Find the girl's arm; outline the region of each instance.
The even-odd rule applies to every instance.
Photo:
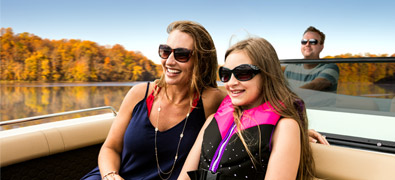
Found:
[[[189,171],[197,170],[199,165],[201,150],[204,132],[207,127],[212,120],[214,116],[214,114],[213,114],[209,116],[199,133],[197,138],[192,148],[189,153],[187,158],[185,162],[181,172],[178,178],[179,180],[183,180],[185,179],[189,180],[190,179],[187,173]]]
[[[279,120],[274,132],[272,139],[272,151],[270,156],[266,174],[265,179],[268,180],[278,179],[285,180],[296,180],[299,164],[301,151],[300,132],[299,126],[295,119],[287,118],[283,118]]]

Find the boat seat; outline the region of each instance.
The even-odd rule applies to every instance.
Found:
[[[1,167],[41,157],[55,154],[101,143],[103,143],[107,135],[114,117],[110,112],[108,115],[99,115],[48,123],[13,129],[0,132],[1,154],[0,163]]]
[[[395,178],[395,173],[394,169],[395,165],[395,155],[362,150],[336,146],[329,146],[318,144],[311,144],[316,168],[316,172],[319,179],[334,180],[350,180],[354,179],[363,180],[386,180]]]
[[[32,126],[10,130],[0,131],[1,155],[0,160],[2,173],[1,178],[8,179],[78,179],[97,166],[97,156],[102,142],[104,142],[114,117],[112,116],[104,117],[99,116],[90,118],[81,118]],[[377,180],[384,179],[390,179],[395,177],[395,171],[392,170],[395,166],[395,155],[348,148],[336,146],[327,146],[319,144],[311,144],[318,178],[321,179],[338,180],[343,179],[373,179]]]

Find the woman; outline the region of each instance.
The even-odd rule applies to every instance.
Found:
[[[314,173],[313,160],[309,144],[308,125],[304,106],[302,100],[289,89],[282,73],[279,61],[276,52],[269,42],[262,38],[253,38],[239,42],[227,50],[225,57],[225,65],[219,69],[220,80],[224,82],[228,95],[224,100],[215,115],[210,116],[203,127],[184,165],[179,179],[304,179],[313,179]]]
[[[86,175],[82,179],[104,179],[108,180],[117,179],[177,179],[187,155],[207,117],[216,111],[225,94],[217,88],[216,79],[217,62],[216,51],[212,38],[204,27],[194,22],[188,21],[177,21],[170,24],[167,29],[168,35],[167,43],[159,46],[159,50],[163,71],[161,78],[153,83],[135,85],[126,95],[121,105],[119,112],[112,125],[108,135],[99,153],[98,167]]]

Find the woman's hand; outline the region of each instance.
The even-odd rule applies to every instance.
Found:
[[[124,180],[119,174],[114,171],[112,172],[111,172],[103,176],[102,180]]]
[[[309,139],[310,142],[317,143],[317,142],[321,144],[328,145],[330,145],[328,141],[327,142],[326,137],[317,132],[313,129],[309,129],[308,131]]]

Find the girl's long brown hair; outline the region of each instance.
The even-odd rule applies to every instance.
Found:
[[[218,65],[216,51],[212,38],[206,29],[201,25],[195,22],[191,21],[175,21],[168,25],[167,30],[169,34],[173,31],[176,30],[189,34],[193,39],[194,47],[193,51],[193,55],[189,61],[194,61],[193,71],[191,79],[191,83],[189,86],[189,92],[190,102],[191,106],[196,92],[200,97],[200,91],[209,87],[217,88],[216,78],[217,80],[217,71]],[[166,84],[164,76],[164,72],[160,79],[156,82],[158,86],[166,88]]]
[[[300,132],[301,153],[298,171],[297,175],[297,179],[304,180],[309,179],[313,179],[315,174],[314,160],[312,156],[312,152],[309,144],[308,129],[308,120],[306,114],[306,110],[303,102],[295,93],[291,91],[281,69],[281,66],[275,50],[269,42],[262,38],[250,38],[239,42],[228,49],[225,55],[225,59],[230,53],[237,51],[241,51],[245,52],[255,65],[259,67],[261,71],[262,80],[261,84],[262,84],[261,90],[262,90],[261,102],[269,102],[280,116],[296,120],[299,126]],[[242,111],[241,107],[235,107],[234,115],[235,123],[237,124],[238,132],[241,132],[240,129],[241,124],[240,119]],[[246,144],[242,133],[238,133],[246,149],[248,149],[248,145]],[[252,156],[249,150],[248,152],[253,162],[257,162]]]

